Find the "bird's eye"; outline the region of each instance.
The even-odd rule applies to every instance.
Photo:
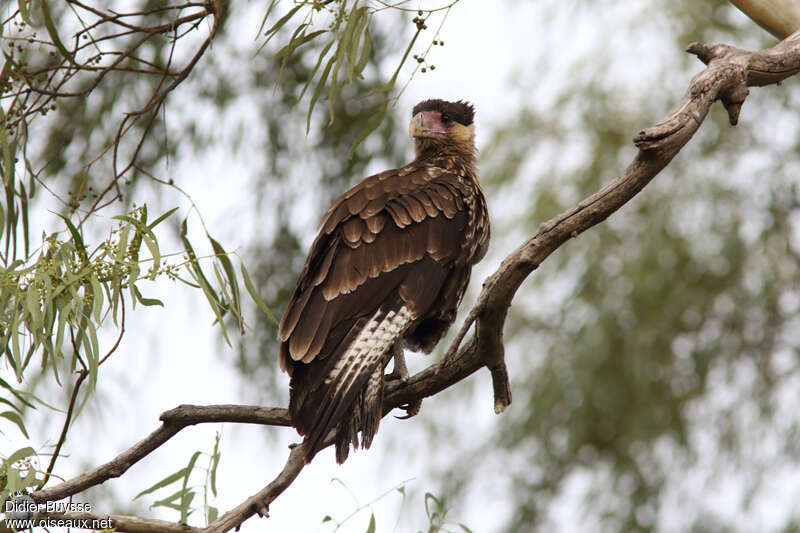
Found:
[[[440,119],[443,124],[447,124],[448,123],[452,120],[450,116],[446,113],[442,113]]]

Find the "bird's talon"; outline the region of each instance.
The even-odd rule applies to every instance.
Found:
[[[409,380],[409,375],[401,373],[394,369],[391,373],[384,375],[384,381],[399,381],[405,385]]]
[[[400,405],[399,408],[406,411],[406,416],[395,416],[395,418],[402,420],[408,419],[415,416],[420,412],[421,408],[422,400],[418,400]]]

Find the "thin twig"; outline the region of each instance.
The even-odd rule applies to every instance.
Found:
[[[67,434],[71,421],[78,394],[82,383],[89,374],[88,370],[82,369],[78,371],[78,377],[75,382],[60,436],[51,458],[50,462],[46,470],[44,477],[36,490],[41,490],[50,478],[61,449],[66,440]]]

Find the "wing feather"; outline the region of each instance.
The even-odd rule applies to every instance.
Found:
[[[280,338],[287,346],[281,351],[282,364],[290,368],[292,360],[307,363],[330,355],[329,341],[335,330],[338,345],[355,333],[348,331],[373,313],[393,291],[401,297],[415,316],[429,308],[444,283],[444,275],[462,252],[460,244],[464,239],[467,216],[458,177],[439,168],[423,165],[411,165],[394,171],[389,171],[367,178],[339,198],[326,214],[294,293],[280,324]]]

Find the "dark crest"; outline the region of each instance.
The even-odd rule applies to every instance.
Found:
[[[413,108],[412,115],[413,116],[422,111],[437,111],[441,113],[449,115],[451,119],[465,126],[472,124],[474,119],[474,106],[468,102],[460,100],[455,102],[451,102],[439,99],[431,99],[420,102]]]

